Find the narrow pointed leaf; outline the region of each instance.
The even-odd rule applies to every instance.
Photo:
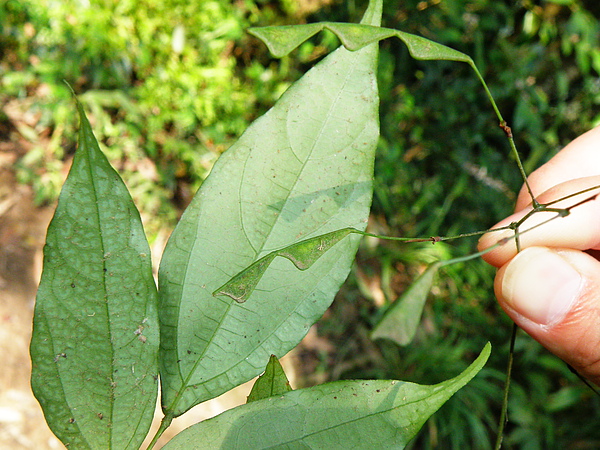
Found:
[[[271,356],[264,372],[257,380],[254,384],[252,389],[247,399],[247,403],[260,400],[267,398],[284,394],[292,390],[283,368],[275,355],[271,355]]]
[[[472,59],[467,55],[451,48],[422,37],[392,29],[362,24],[355,24],[328,22],[321,22],[312,24],[288,26],[280,26],[252,28],[247,31],[264,42],[274,56],[279,57],[286,55],[306,40],[324,29],[333,32],[347,49],[354,51],[380,40],[395,36],[402,40],[408,48],[411,56],[419,60],[448,60],[465,62],[472,65]]]
[[[288,54],[305,41],[323,29],[320,23],[313,24],[280,26],[274,26],[248,29],[249,33],[255,36],[263,41],[273,56],[280,58]]]
[[[378,48],[371,45],[355,53],[341,47],[319,63],[285,93],[274,107],[250,126],[234,146],[222,155],[183,216],[166,247],[159,273],[161,316],[161,377],[163,409],[167,415],[178,416],[199,402],[212,398],[255,376],[263,370],[265,361],[271,354],[282,355],[294,347],[326,309],[349,272],[359,239],[355,235],[344,239],[319,258],[308,270],[300,271],[285,258],[275,258],[254,289],[249,300],[241,304],[227,296],[213,297],[212,293],[245,268],[269,253],[306,239],[348,227],[364,230],[371,202],[374,152],[378,137],[378,100],[375,74]],[[367,12],[371,24],[378,25],[381,15],[381,1]]]
[[[465,62],[472,66],[473,64],[471,57],[454,49],[419,36],[397,31],[395,35],[406,44],[411,55],[414,58],[418,60],[444,60]]]
[[[290,260],[299,270],[305,270],[312,266],[320,257],[342,239],[355,230],[351,228],[346,228],[305,240],[292,245],[278,251],[271,252],[237,274],[230,280],[213,293],[214,296],[222,295],[226,295],[240,303],[245,302],[250,296],[270,264],[276,256],[281,256]]]
[[[432,287],[435,276],[444,263],[440,262],[436,262],[428,267],[401,297],[392,304],[381,320],[374,329],[371,335],[372,339],[376,339],[383,338],[391,340],[402,346],[408,345],[412,340],[420,323],[423,309],[429,293]]]
[[[245,302],[254,291],[258,283],[274,258],[277,256],[277,252],[271,252],[258,260],[248,267],[233,277],[226,283],[214,292],[213,296],[225,295],[233,299],[239,303]]]
[[[277,252],[277,255],[289,259],[298,269],[305,270],[309,268],[326,252],[354,230],[350,228],[346,228],[305,240],[288,247]]]
[[[100,151],[82,107],[78,104],[80,119],[79,146],[67,179],[63,187],[55,214],[49,227],[44,252],[44,267],[35,306],[33,335],[30,348],[32,360],[32,388],[43,409],[48,425],[65,445],[73,448],[138,449],[151,424],[156,401],[159,335],[156,288],[152,274],[150,253],[139,215],[123,182]]]
[[[458,390],[471,380],[481,369],[489,357],[490,347],[489,342],[474,362],[457,377],[433,386],[426,386],[406,382],[378,380],[368,381],[341,381],[293,391],[278,397],[274,397],[240,406],[213,418],[192,426],[179,434],[165,446],[165,450],[185,450],[198,447],[200,442],[203,449],[243,448],[248,449],[280,448],[317,449],[347,448],[356,449],[402,449],[417,433],[428,418]]]

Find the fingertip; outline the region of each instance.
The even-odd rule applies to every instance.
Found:
[[[532,212],[532,206],[529,205],[495,225],[490,231],[482,236],[478,244],[479,251],[490,250],[481,257],[489,263],[497,267],[501,267],[517,254],[517,238],[522,249],[537,246],[544,246],[558,248],[570,248],[581,250],[600,248],[600,229],[597,225],[600,221],[600,176],[593,176],[569,181],[546,191],[538,199],[541,203],[551,205],[549,209]],[[562,215],[560,211],[569,211]]]
[[[563,320],[574,302],[580,296],[583,285],[583,278],[575,268],[556,251],[545,247],[530,247],[517,254],[510,263],[503,268],[498,288],[500,296],[508,308],[536,324],[544,326],[550,326]]]
[[[515,323],[543,345],[577,370],[585,377],[598,384],[600,380],[600,330],[598,326],[600,315],[600,262],[583,252],[573,250],[532,247],[520,253],[498,271],[495,283],[495,291],[500,304]]]

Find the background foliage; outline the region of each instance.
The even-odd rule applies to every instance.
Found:
[[[244,32],[247,27],[328,20],[357,22],[367,1],[209,0],[197,2],[146,0],[5,0],[0,6],[0,130],[15,130],[32,145],[17,165],[20,181],[34,185],[38,202],[54,202],[73,152],[75,123],[71,95],[63,80],[70,82],[90,113],[95,133],[113,164],[123,175],[142,214],[151,237],[174,222],[216,160],[252,120],[264,112],[299,75],[338,44],[332,34],[319,34],[290,56],[275,61],[258,41]],[[427,307],[417,342],[406,349],[368,339],[368,333],[385,308],[433,258],[472,252],[474,240],[407,246],[365,238],[352,275],[317,328],[326,345],[302,348],[306,384],[345,378],[397,378],[431,384],[458,374],[489,339],[496,349],[482,374],[456,395],[425,426],[414,448],[488,448],[495,429],[510,323],[492,300],[493,271],[480,262],[445,268]],[[382,133],[376,163],[375,198],[369,230],[397,236],[449,235],[487,228],[510,211],[521,182],[483,92],[468,66],[454,62],[415,62],[398,40],[381,43],[380,78]],[[383,26],[418,34],[472,55],[513,130],[527,169],[533,170],[576,136],[600,122],[600,8],[597,2],[576,0],[533,1],[529,0],[390,0],[385,3]],[[562,363],[525,336],[519,337],[506,448],[596,448],[600,443],[599,402],[575,380]]]

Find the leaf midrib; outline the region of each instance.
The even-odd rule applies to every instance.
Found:
[[[96,214],[98,226],[102,253],[102,284],[103,298],[108,299],[104,304],[105,313],[108,325],[109,342],[113,342],[112,322],[110,319],[110,304],[107,293],[107,286],[109,274],[106,265],[106,260],[104,256],[106,253],[106,247],[100,211],[97,181],[94,175],[92,157],[92,152],[101,151],[99,148],[94,148],[94,143],[97,142],[87,119],[82,112],[81,121],[85,120],[85,127],[82,127],[86,144],[86,151],[84,155],[88,163],[88,174],[90,178],[93,189],[92,188],[95,206],[94,210]],[[109,416],[112,423],[113,419],[115,398],[115,389],[111,386],[109,390],[110,394],[109,409]],[[115,354],[113,346],[109,345],[110,358],[111,362],[111,374],[115,372]],[[108,432],[109,437],[108,441],[112,444],[114,427],[110,426]],[[103,155],[99,155],[101,159]]]

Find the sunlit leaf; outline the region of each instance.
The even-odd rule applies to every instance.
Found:
[[[370,46],[354,53],[341,47],[323,60],[290,88],[272,109],[252,124],[234,145],[222,155],[183,216],[166,247],[159,272],[161,319],[161,374],[163,411],[170,416],[178,416],[199,402],[212,398],[255,376],[263,370],[265,361],[271,354],[282,355],[295,346],[327,308],[349,272],[358,243],[358,236],[349,236],[339,242],[305,270],[299,270],[285,258],[275,258],[254,288],[248,301],[240,304],[228,296],[213,297],[213,292],[265,255],[300,241],[348,227],[365,229],[371,202],[374,153],[378,138],[378,101],[376,79],[378,46]],[[364,15],[370,24],[378,25],[381,17],[381,1]]]
[[[64,444],[73,448],[116,449],[139,448],[151,424],[156,403],[159,335],[156,288],[152,274],[150,253],[138,212],[124,184],[100,150],[82,108],[79,104],[80,119],[79,147],[61,193],[54,217],[49,227],[44,252],[44,267],[35,306],[33,335],[31,343],[32,371],[32,388],[43,409],[48,425]]]
[[[355,51],[380,40],[392,37],[399,37],[407,46],[411,55],[416,59],[423,60],[445,60],[460,61],[472,64],[472,59],[467,55],[448,47],[422,37],[392,29],[362,24],[356,24],[325,22],[311,24],[288,26],[279,26],[252,28],[247,31],[263,41],[274,56],[281,57],[289,53],[310,37],[325,29],[333,32],[347,49]]]
[[[391,340],[403,346],[409,344],[413,339],[421,319],[422,312],[427,298],[438,270],[443,265],[440,261],[430,265],[409,288],[403,295],[390,306],[381,320],[374,329],[371,335],[372,339],[378,339],[383,338]]]
[[[275,355],[271,355],[271,356],[264,372],[257,380],[254,384],[252,389],[247,399],[247,403],[260,400],[271,397],[281,395],[292,390],[284,371],[279,361]]]
[[[255,28],[249,28],[248,32],[262,40],[274,56],[279,58],[284,56],[292,51],[302,43],[323,29],[320,23],[301,25],[278,26]]]
[[[489,342],[475,361],[459,376],[436,385],[426,386],[405,382],[384,380],[362,381],[341,381],[293,391],[283,395],[246,404],[184,430],[165,446],[164,450],[184,450],[201,447],[206,450],[232,448],[255,449],[273,448],[324,449],[402,449],[416,434],[430,416],[459,389],[472,379],[481,369],[489,357],[490,347]]]

